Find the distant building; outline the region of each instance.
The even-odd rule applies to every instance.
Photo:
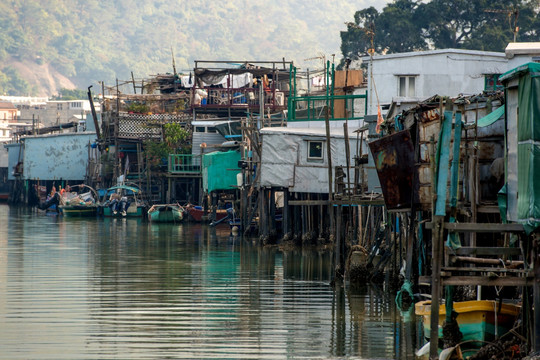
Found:
[[[91,114],[91,109],[89,100],[53,100],[51,101],[47,101],[43,104],[27,105],[20,105],[19,108],[21,119],[27,122],[33,120],[38,121],[43,126],[53,126],[71,121],[74,116],[85,118],[87,114]],[[95,102],[96,110],[99,113],[99,104]]]
[[[8,102],[0,101],[0,120],[5,121],[15,121],[17,117],[17,108],[10,102]]]
[[[0,142],[4,142],[11,139],[11,125],[17,121],[17,108],[10,102],[0,101]]]
[[[41,97],[19,96],[0,96],[0,101],[10,102],[19,110],[22,108],[26,108],[44,106],[49,99],[46,97]]]

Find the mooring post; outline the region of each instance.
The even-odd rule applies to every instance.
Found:
[[[270,193],[270,200],[269,198],[270,204],[270,229],[269,233],[276,230],[276,212],[275,193],[275,188],[271,188]]]
[[[341,249],[342,245],[342,206],[338,205],[336,211],[337,213],[336,224],[335,239],[336,237],[335,246],[335,274],[337,278],[342,278],[343,273]]]
[[[259,223],[260,228],[259,231],[261,236],[267,237],[268,235],[268,220],[269,215],[268,206],[268,198],[270,191],[264,188],[261,188],[260,216]]]
[[[211,205],[212,210],[211,217],[211,221],[215,221],[217,213],[218,197],[217,193],[214,191],[211,192],[211,197],[212,207]]]
[[[444,216],[434,216],[433,222],[432,253],[432,269],[431,282],[432,297],[431,301],[430,336],[430,359],[433,360],[438,359],[438,341],[439,333],[438,329],[439,323],[439,311],[440,281],[440,277],[442,258],[442,227]]]
[[[290,223],[289,218],[290,214],[289,203],[289,194],[288,189],[283,189],[283,206],[282,221],[282,225],[283,237],[285,237],[289,232],[289,225]]]

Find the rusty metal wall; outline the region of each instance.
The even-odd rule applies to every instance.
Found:
[[[369,143],[374,160],[385,201],[386,206],[389,210],[393,210],[410,208],[413,200],[416,202],[419,199],[413,199],[413,190],[415,186],[415,172],[414,145],[409,130],[405,130],[389,135]]]

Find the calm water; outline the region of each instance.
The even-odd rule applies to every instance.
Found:
[[[417,342],[418,324],[395,309],[394,298],[385,289],[369,287],[352,292],[346,288],[333,289],[329,284],[331,277],[331,254],[314,251],[283,251],[256,247],[252,241],[231,237],[227,227],[213,228],[198,224],[155,225],[131,219],[66,219],[38,214],[26,209],[0,205],[0,359],[229,359],[281,359],[285,358],[330,359],[344,358],[367,359],[412,359]]]

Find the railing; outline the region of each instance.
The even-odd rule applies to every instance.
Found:
[[[292,122],[299,121],[324,121],[326,117],[326,108],[328,103],[328,116],[330,121],[343,120],[356,120],[363,119],[366,112],[367,100],[367,90],[365,94],[351,95],[327,95],[294,97],[289,99],[291,103],[289,110],[289,114],[288,121]],[[360,114],[363,116],[358,116]]]
[[[184,174],[199,175],[201,172],[201,167],[202,155],[182,154],[169,154],[168,161],[168,172],[174,174]]]
[[[327,61],[325,76],[326,80],[325,95],[319,95],[297,96],[296,68],[291,65],[289,86],[291,91],[288,97],[288,122],[307,121],[325,121],[327,116],[330,121],[359,120],[363,120],[367,110],[368,93],[366,90],[364,94],[345,94],[346,86],[342,88],[335,88],[335,74],[334,65],[330,66],[330,61]]]
[[[361,195],[367,192],[367,167],[363,166],[350,166],[348,170],[346,166],[335,166],[334,195],[337,198],[345,198],[350,196]]]
[[[197,95],[196,98],[192,106],[198,108],[217,109],[221,108],[244,109],[250,109],[258,112],[261,105],[260,89],[256,88],[227,88],[223,89],[215,88],[206,88],[200,89],[195,89],[196,95],[198,90],[204,90],[204,95]],[[262,94],[263,98],[263,105],[265,109],[270,108],[273,112],[287,109],[287,104],[286,99],[287,93],[278,90],[270,89],[265,89]]]

